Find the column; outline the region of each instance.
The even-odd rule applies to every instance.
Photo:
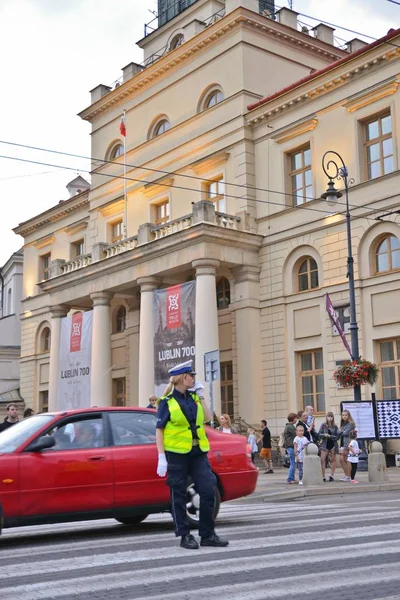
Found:
[[[203,383],[205,379],[204,366],[204,354],[210,351],[219,350],[219,338],[217,309],[216,286],[216,270],[220,264],[218,260],[212,259],[200,259],[192,262],[192,265],[196,272],[196,307],[195,330],[196,364],[197,379]],[[221,397],[220,380],[213,382],[213,396],[214,412],[219,415],[221,411]],[[209,390],[208,385],[205,385],[206,392]]]
[[[154,277],[145,277],[137,279],[141,292],[140,303],[140,320],[139,343],[139,389],[138,406],[147,406],[149,396],[154,394],[155,385],[154,382],[154,336],[153,313],[153,292],[161,283],[162,279]]]
[[[126,298],[125,301],[128,307],[127,322],[127,326],[125,331],[127,348],[127,359],[126,394],[128,406],[138,406],[138,391],[139,369],[139,357],[140,305],[139,294],[134,297]]]
[[[93,304],[92,356],[91,363],[91,406],[110,406],[112,403],[112,379],[111,340],[111,327],[110,304],[113,294],[108,292],[103,291],[90,294]]]
[[[235,280],[235,302],[231,306],[236,316],[236,344],[239,415],[252,425],[258,424],[260,419],[267,418],[271,415],[264,415],[264,402],[265,390],[262,385],[261,324],[259,302],[259,280],[260,268],[253,266],[242,266],[232,269]]]
[[[51,339],[50,354],[49,377],[49,412],[57,410],[58,406],[57,400],[58,392],[59,363],[60,351],[61,327],[61,319],[65,317],[69,311],[69,307],[62,305],[58,305],[50,308],[51,318]]]

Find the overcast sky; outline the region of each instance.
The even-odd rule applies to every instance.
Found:
[[[90,104],[89,90],[101,83],[110,85],[121,76],[121,68],[131,62],[142,62],[142,52],[134,43],[143,37],[144,23],[152,20],[157,0],[0,0],[0,78],[1,84],[0,109],[0,155],[70,167],[66,170],[0,158],[0,198],[2,209],[0,220],[0,266],[23,244],[22,239],[11,231],[13,227],[67,198],[66,184],[79,173],[90,180],[90,176],[80,169],[89,168],[89,162],[8,145],[4,141],[90,156],[90,125],[76,115]],[[349,28],[376,38],[384,36],[390,28],[400,27],[400,6],[384,0],[293,0],[293,7],[297,12]],[[337,29],[336,36],[348,40],[356,35]],[[303,22],[313,24],[306,16],[300,16]],[[278,0],[278,5],[288,5],[288,0]]]

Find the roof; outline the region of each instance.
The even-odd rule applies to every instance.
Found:
[[[394,38],[400,34],[400,28],[396,29],[390,29],[387,35],[350,54],[349,55],[337,60],[325,67],[314,72],[309,75],[270,95],[263,98],[258,101],[247,106],[249,111],[253,110],[266,103],[308,82],[313,80],[326,73],[346,63],[378,46],[383,44]]]

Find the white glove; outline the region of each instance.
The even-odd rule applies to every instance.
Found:
[[[157,475],[161,477],[165,477],[167,470],[167,462],[166,457],[164,453],[158,455]]]

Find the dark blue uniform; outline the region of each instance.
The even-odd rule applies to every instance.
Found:
[[[183,454],[165,451],[168,464],[167,483],[170,488],[172,513],[174,519],[176,536],[184,536],[190,533],[190,526],[186,510],[188,477],[191,477],[200,496],[200,507],[199,534],[201,538],[211,537],[214,533],[214,512],[216,485],[216,478],[212,471],[208,460],[207,453],[203,452],[194,439],[194,446],[189,453]],[[172,394],[187,418],[192,430],[196,431],[197,405],[188,391],[184,394],[174,389]],[[167,399],[160,401],[157,417],[157,428],[164,429],[170,417]]]

